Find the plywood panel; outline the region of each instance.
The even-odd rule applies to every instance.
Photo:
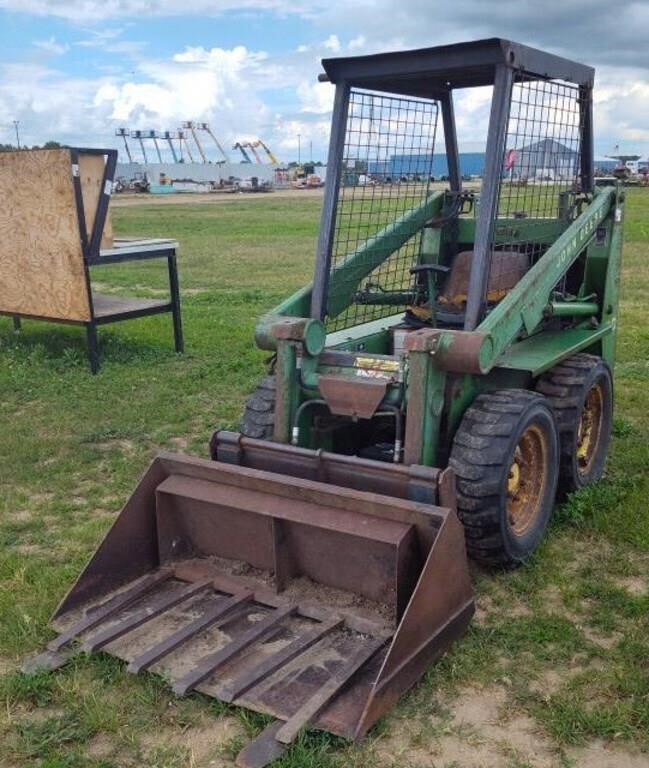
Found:
[[[69,150],[57,149],[0,153],[0,310],[64,320],[89,320],[90,313],[73,188]]]
[[[86,155],[79,153],[79,171],[86,222],[87,235],[90,242],[94,224],[95,216],[99,200],[103,187],[102,183],[105,165],[104,155]],[[110,217],[110,211],[108,211],[100,245],[101,249],[111,248],[113,244],[113,235]]]

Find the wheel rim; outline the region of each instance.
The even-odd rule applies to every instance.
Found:
[[[547,478],[548,464],[548,447],[546,435],[538,425],[530,425],[522,434],[516,447],[509,470],[507,482],[507,499],[506,506],[508,523],[515,536],[523,536],[532,525],[541,510]]]
[[[577,430],[577,440],[576,455],[578,472],[582,475],[589,474],[599,447],[601,432],[602,418],[604,411],[604,398],[601,384],[595,384],[587,394],[580,418]]]

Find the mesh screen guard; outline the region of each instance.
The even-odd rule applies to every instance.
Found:
[[[548,222],[562,220],[568,223],[575,215],[574,196],[580,189],[582,130],[579,105],[580,97],[579,86],[563,82],[531,79],[519,73],[513,84],[499,186],[497,207],[490,250],[490,270],[487,288],[487,303],[499,300],[520,278],[521,260],[526,261],[525,269],[529,268],[548,247]]]
[[[370,252],[365,252],[364,244],[381,233],[403,214],[424,202],[429,195],[439,108],[437,102],[398,97],[351,89],[331,255],[331,271],[336,273],[336,280],[329,283],[328,308],[332,307],[332,292],[337,291],[355,297],[344,311],[326,316],[328,331],[340,330],[397,313],[406,303],[367,303],[356,294],[365,291],[386,296],[411,291],[414,281],[408,270],[418,261],[422,234],[421,225],[413,225],[407,241],[396,249],[389,237],[375,241]],[[358,266],[346,276],[341,264],[351,259]],[[366,275],[359,281],[359,270]]]

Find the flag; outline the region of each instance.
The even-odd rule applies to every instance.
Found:
[[[508,171],[512,170],[518,158],[518,151],[514,149],[511,149],[506,152],[505,159],[505,170]]]

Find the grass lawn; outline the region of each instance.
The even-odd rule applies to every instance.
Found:
[[[196,695],[177,701],[163,681],[150,674],[135,678],[109,656],[80,657],[57,673],[26,677],[16,671],[22,658],[40,648],[51,636],[47,619],[103,536],[158,448],[175,449],[206,456],[208,438],[215,427],[235,427],[245,397],[263,372],[265,355],[251,342],[255,318],[311,278],[318,221],[319,197],[269,197],[182,204],[118,203],[112,215],[117,233],[176,238],[181,242],[180,272],[186,354],[173,354],[170,316],[147,318],[99,329],[103,370],[94,378],[88,371],[82,330],[26,320],[23,333],[15,336],[9,318],[0,320],[0,766],[55,768],[190,767],[232,765],[238,747],[261,727],[261,718]],[[513,573],[490,573],[473,567],[479,611],[469,633],[362,743],[353,747],[324,734],[307,733],[279,764],[284,768],[349,766],[477,768],[649,766],[649,237],[649,189],[629,191],[616,383],[616,414],[613,445],[605,481],[572,497],[556,511],[546,543],[528,565]],[[166,288],[165,264],[147,262],[97,268],[93,276],[102,289],[155,297]]]

